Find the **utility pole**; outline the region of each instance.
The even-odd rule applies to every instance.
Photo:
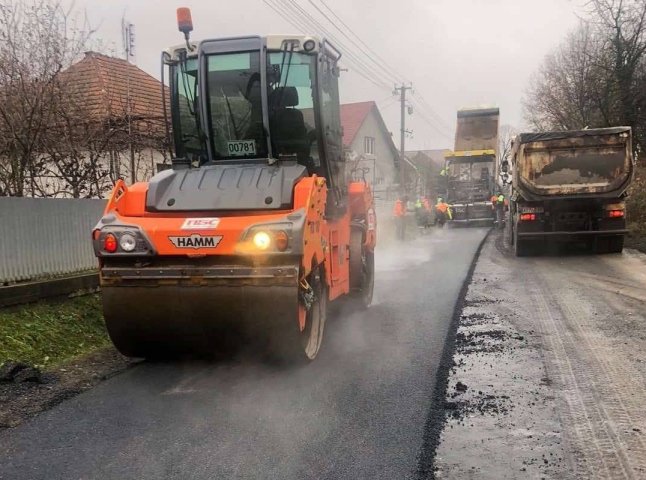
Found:
[[[135,148],[132,136],[133,133],[132,124],[131,91],[130,66],[127,66],[127,88],[126,99],[127,101],[126,110],[130,155],[131,185],[137,182],[135,155]],[[125,59],[129,64],[135,57],[135,35],[134,31],[135,27],[132,23],[126,21],[124,16],[122,19],[122,25],[123,43],[125,55]]]
[[[405,156],[405,138],[407,131],[405,126],[406,108],[406,91],[412,89],[412,84],[405,85],[403,82],[400,87],[395,86],[393,94],[400,94],[401,121],[400,138],[400,158],[399,160],[400,192],[403,196],[405,192],[405,176],[404,172]]]

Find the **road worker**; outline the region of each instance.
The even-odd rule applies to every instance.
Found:
[[[435,206],[436,214],[436,223],[439,223],[440,226],[443,227],[445,222],[452,219],[452,214],[449,205],[443,201],[443,198],[439,197]]]
[[[420,230],[426,230],[430,225],[430,218],[431,220],[430,210],[428,207],[428,202],[425,197],[418,197],[418,198],[415,204],[415,216],[417,225]]]
[[[405,219],[406,211],[405,200],[400,197],[396,201],[393,208],[393,215],[395,219],[396,226],[397,238],[404,241],[405,235]]]
[[[503,193],[497,190],[496,194],[491,197],[492,207],[495,211],[496,215],[496,224],[499,229],[502,229],[504,225],[504,214],[508,201]]]

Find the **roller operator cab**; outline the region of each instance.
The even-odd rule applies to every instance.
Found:
[[[129,356],[162,356],[172,352],[215,353],[226,343],[241,341],[293,359],[314,359],[322,343],[328,303],[344,298],[352,305],[367,308],[373,295],[376,222],[371,191],[366,183],[349,181],[346,176],[339,111],[338,78],[340,53],[325,40],[304,36],[251,36],[190,42],[185,11],[177,14],[187,44],[165,51],[162,58],[169,75],[170,95],[169,107],[175,156],[171,169],[159,173],[147,182],[128,186],[118,181],[104,213],[93,233],[94,249],[99,258],[105,319],[110,336],[119,350]]]

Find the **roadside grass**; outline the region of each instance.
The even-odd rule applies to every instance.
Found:
[[[633,184],[631,186],[627,200],[627,214],[629,223],[627,228],[631,231],[626,238],[626,247],[633,248],[646,252],[646,166],[638,166]]]
[[[0,365],[9,360],[21,361],[43,368],[52,367],[110,344],[102,316],[101,299],[99,293],[77,297],[54,300],[45,300],[30,304],[0,309]]]

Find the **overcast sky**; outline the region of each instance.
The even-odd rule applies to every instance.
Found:
[[[363,41],[403,78],[412,81],[416,97],[423,97],[434,111],[415,112],[407,118],[407,127],[414,131],[413,138],[407,140],[407,149],[452,148],[456,111],[464,106],[493,105],[501,108],[501,123],[522,127],[521,98],[531,76],[548,52],[558,45],[568,31],[576,27],[581,10],[581,0],[323,0]],[[123,15],[136,26],[136,62],[139,67],[158,78],[160,50],[182,42],[182,38],[176,27],[175,10],[179,5],[192,8],[195,39],[246,34],[291,33],[306,30],[293,26],[260,0],[188,0],[181,3],[175,0],[76,0],[76,8],[85,9],[92,24],[98,27],[97,35],[113,53],[122,54],[121,35],[121,19]],[[376,100],[399,148],[399,103],[392,95],[392,87],[377,86],[356,73],[352,64],[345,63],[349,71],[342,74],[340,87],[343,102]],[[360,56],[356,46],[319,14],[309,0],[293,0],[313,15],[330,31]],[[391,85],[392,81],[384,75],[370,75],[373,82]],[[320,0],[311,1],[334,20]]]

